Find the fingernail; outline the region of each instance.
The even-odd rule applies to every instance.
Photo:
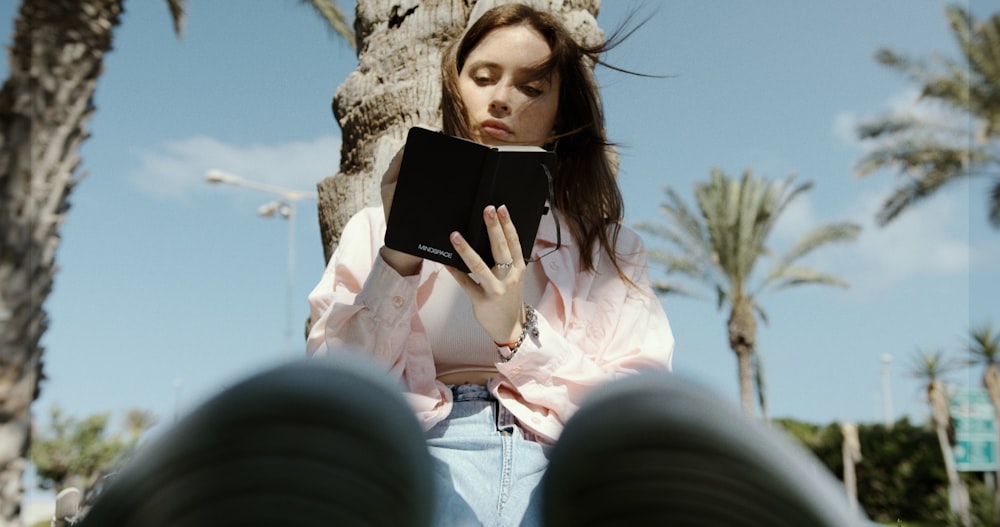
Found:
[[[457,246],[461,244],[462,243],[462,239],[460,234],[456,231],[452,233],[450,238],[453,244]]]
[[[507,205],[501,205],[497,210],[500,215],[505,218],[508,216],[508,210],[506,206]]]
[[[497,210],[494,206],[490,205],[491,206],[487,206],[486,211],[487,216],[492,219],[497,217]]]

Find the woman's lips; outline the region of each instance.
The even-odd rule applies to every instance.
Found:
[[[494,120],[488,120],[481,123],[481,128],[484,133],[492,137],[504,140],[508,139],[511,135],[510,129],[502,122]]]

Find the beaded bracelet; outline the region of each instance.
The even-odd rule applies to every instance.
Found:
[[[534,308],[530,304],[524,303],[525,322],[522,331],[517,340],[513,342],[505,344],[494,342],[497,348],[497,352],[501,362],[509,362],[517,352],[528,334],[537,339],[539,335],[537,324],[537,315]],[[507,354],[503,353],[506,348]]]

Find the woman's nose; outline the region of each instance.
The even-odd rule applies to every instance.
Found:
[[[510,113],[511,109],[509,95],[509,89],[502,87],[497,87],[493,92],[489,108],[492,113],[506,114]]]

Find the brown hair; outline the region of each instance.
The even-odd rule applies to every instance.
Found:
[[[575,241],[579,244],[582,268],[586,271],[594,271],[593,247],[596,243],[609,256],[618,273],[622,274],[615,247],[624,211],[623,199],[616,180],[616,168],[610,154],[611,145],[607,140],[599,90],[592,73],[592,66],[598,63],[600,55],[615,45],[607,41],[591,47],[579,44],[553,15],[522,4],[504,4],[487,11],[457,39],[450,44],[442,59],[442,107],[443,131],[450,135],[471,138],[471,128],[468,113],[458,88],[459,76],[466,58],[487,34],[497,28],[520,25],[525,25],[540,33],[551,49],[551,57],[535,71],[537,78],[546,78],[556,71],[560,79],[559,104],[556,115],[555,133],[549,142],[557,145],[558,168],[553,177],[555,200],[551,205],[562,214]]]

